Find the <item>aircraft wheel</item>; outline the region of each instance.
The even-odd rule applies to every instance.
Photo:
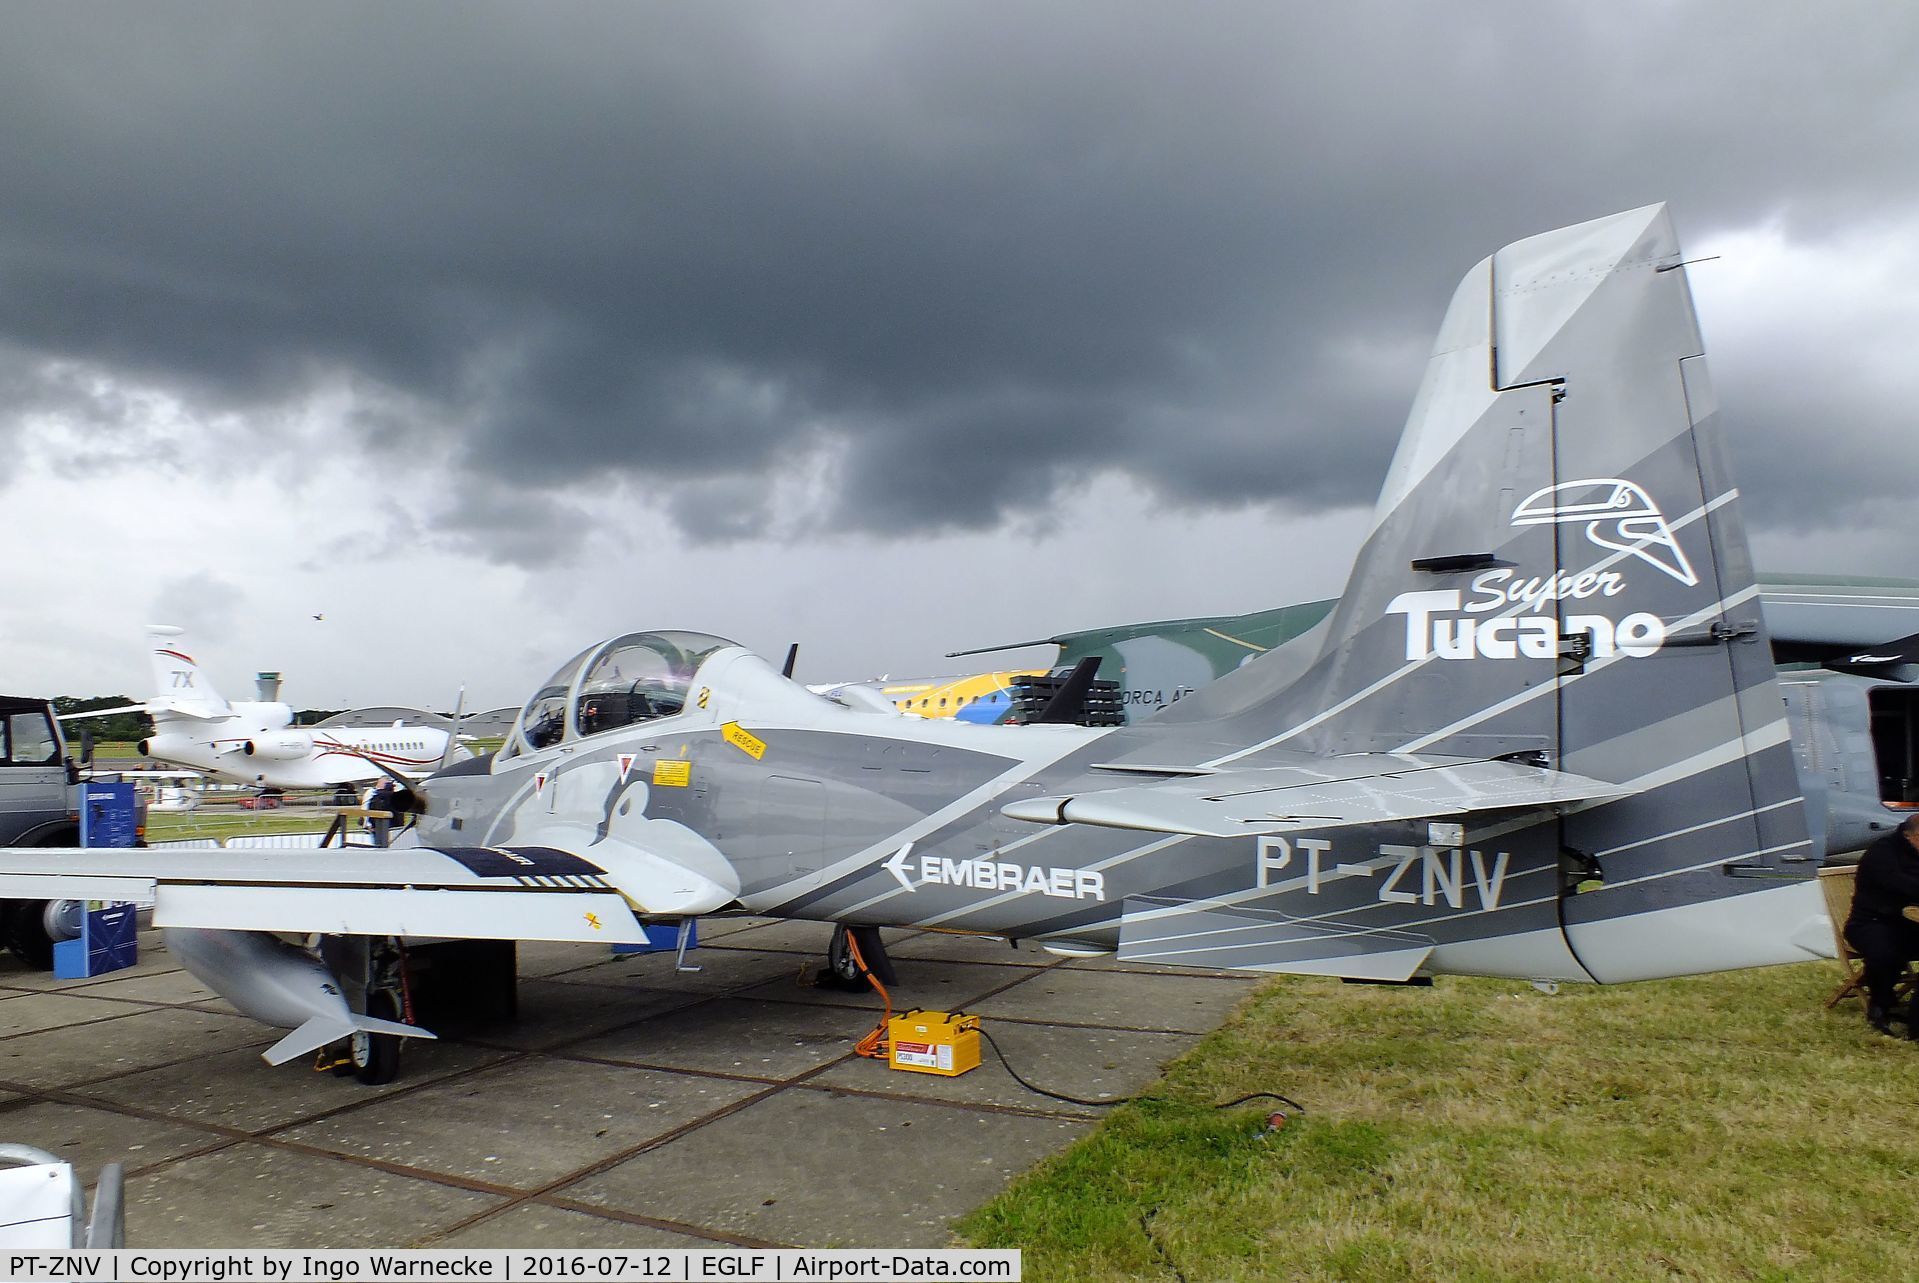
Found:
[[[357,1032],[350,1038],[350,1054],[353,1076],[365,1085],[382,1085],[393,1081],[398,1074],[401,1040],[397,1035]],[[370,995],[367,1014],[379,1019],[398,1020],[399,1014],[391,995],[381,992]]]
[[[860,956],[875,975],[885,984],[896,983],[896,978],[877,928],[866,926],[851,927],[840,925],[835,928],[828,950],[828,965],[825,975],[831,987],[848,992],[864,991],[870,988],[868,979],[855,960],[848,944],[849,934],[857,939]]]
[[[853,956],[848,944],[849,930],[844,924],[835,928],[829,944],[826,977],[831,987],[848,992],[857,992],[868,988],[868,982]]]

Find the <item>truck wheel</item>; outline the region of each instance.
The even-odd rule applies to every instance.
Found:
[[[356,1032],[349,1041],[354,1077],[364,1085],[381,1085],[392,1082],[398,1075],[401,1040],[398,1036],[378,1033]],[[400,1015],[390,994],[378,992],[369,996],[367,1014],[378,1019],[398,1021]]]
[[[54,941],[47,929],[45,918],[49,902],[45,900],[20,900],[7,903],[4,921],[5,942],[8,950],[26,966],[43,971],[52,970]]]

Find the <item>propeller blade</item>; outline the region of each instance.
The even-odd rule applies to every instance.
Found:
[[[463,684],[459,689],[453,716],[447,732],[447,741],[436,771],[446,770],[451,753],[458,739],[458,730],[463,714],[465,689]]]

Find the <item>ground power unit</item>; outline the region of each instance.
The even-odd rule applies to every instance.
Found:
[[[888,1063],[894,1069],[957,1077],[980,1064],[979,1017],[930,1011],[915,1011],[892,1017],[887,1026],[889,1052]]]

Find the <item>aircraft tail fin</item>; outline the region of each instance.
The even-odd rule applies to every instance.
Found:
[[[1283,647],[1180,702],[1163,719],[1224,723],[1243,747],[1213,763],[1255,766],[1266,749],[1521,761],[1620,785],[1623,796],[1571,808],[1555,834],[1573,884],[1602,886],[1560,901],[1565,934],[1586,970],[1603,981],[1796,959],[1745,917],[1721,939],[1690,919],[1699,965],[1643,945],[1623,924],[1759,888],[1768,876],[1806,876],[1811,851],[1758,596],[1679,248],[1664,206],[1650,206],[1522,240],[1477,264],[1456,290],[1348,586],[1311,654]]]
[[[168,625],[150,624],[146,628],[150,661],[156,693],[150,704],[151,711],[201,718],[227,717],[232,711],[226,700],[215,690],[193,657],[185,639],[185,630]]]
[[[1064,681],[1040,711],[1027,719],[1028,724],[1071,724],[1077,721],[1096,678],[1101,661],[1099,656],[1088,656],[1077,661]]]

